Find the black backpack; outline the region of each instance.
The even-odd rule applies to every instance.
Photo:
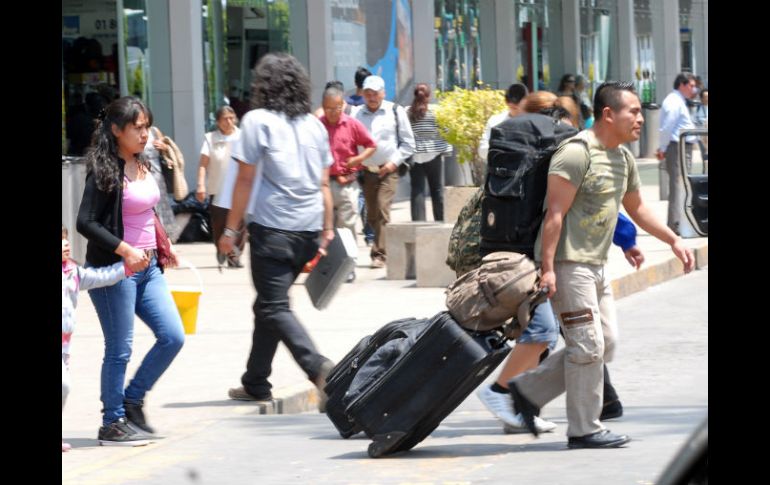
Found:
[[[499,251],[510,251],[525,254],[532,258],[536,239],[544,214],[543,210],[546,193],[548,171],[551,158],[561,142],[577,134],[577,130],[546,115],[528,113],[513,117],[492,128],[487,162],[488,172],[484,188],[484,196],[482,204],[481,237],[481,255]]]

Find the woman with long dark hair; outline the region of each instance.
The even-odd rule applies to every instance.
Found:
[[[319,390],[321,411],[325,406],[325,396],[322,390],[333,363],[318,352],[309,335],[290,308],[288,292],[304,265],[334,238],[332,195],[329,186],[329,173],[332,162],[326,127],[311,113],[309,77],[297,59],[286,53],[269,53],[262,58],[253,70],[252,95],[252,109],[243,118],[241,124],[241,138],[232,144],[231,155],[238,163],[238,173],[225,229],[218,242],[220,252],[228,254],[232,251],[240,222],[246,215],[249,234],[252,278],[258,295],[254,304],[254,329],[251,348],[241,386],[228,391],[229,398],[237,400],[270,400],[272,363],[279,341],[285,344],[298,364]]]
[[[87,157],[88,167],[84,193],[77,220],[77,230],[87,238],[86,266],[107,266],[123,259],[131,275],[113,286],[89,290],[89,295],[96,310],[105,339],[105,353],[101,373],[101,400],[103,404],[103,422],[98,434],[100,445],[133,446],[148,443],[148,435],[154,434],[154,430],[147,422],[143,411],[144,397],[174,359],[184,343],[183,326],[158,262],[154,209],[161,195],[143,151],[147,142],[148,130],[152,123],[152,113],[137,97],[123,97],[112,102],[106,109],[103,119],[99,120]],[[134,317],[135,313],[152,331],[157,339],[128,385],[124,388],[126,369],[132,350]],[[176,266],[176,253],[172,247],[170,266]]]
[[[424,83],[418,83],[414,90],[414,99],[407,112],[415,139],[416,148],[412,158],[413,163],[410,173],[411,197],[410,201],[412,221],[426,221],[424,192],[426,179],[428,183],[432,202],[434,221],[443,221],[444,217],[443,206],[443,155],[452,151],[452,147],[442,138],[439,132],[434,111],[429,104],[431,93],[430,87]]]

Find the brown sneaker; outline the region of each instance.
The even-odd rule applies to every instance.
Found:
[[[228,394],[229,398],[234,400],[251,401],[272,401],[272,395],[268,394],[265,396],[255,396],[247,392],[243,386],[238,387],[229,389]]]

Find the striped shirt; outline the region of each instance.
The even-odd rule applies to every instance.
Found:
[[[433,160],[437,154],[451,152],[452,148],[440,134],[437,126],[435,113],[430,105],[423,118],[416,120],[410,120],[411,126],[414,134],[416,149],[413,158],[416,163]],[[408,107],[406,113],[410,113],[412,107]]]

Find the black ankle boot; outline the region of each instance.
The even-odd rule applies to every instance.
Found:
[[[124,406],[126,417],[130,425],[146,433],[155,434],[155,430],[147,423],[143,411],[143,404],[135,404],[127,402],[124,402]]]

